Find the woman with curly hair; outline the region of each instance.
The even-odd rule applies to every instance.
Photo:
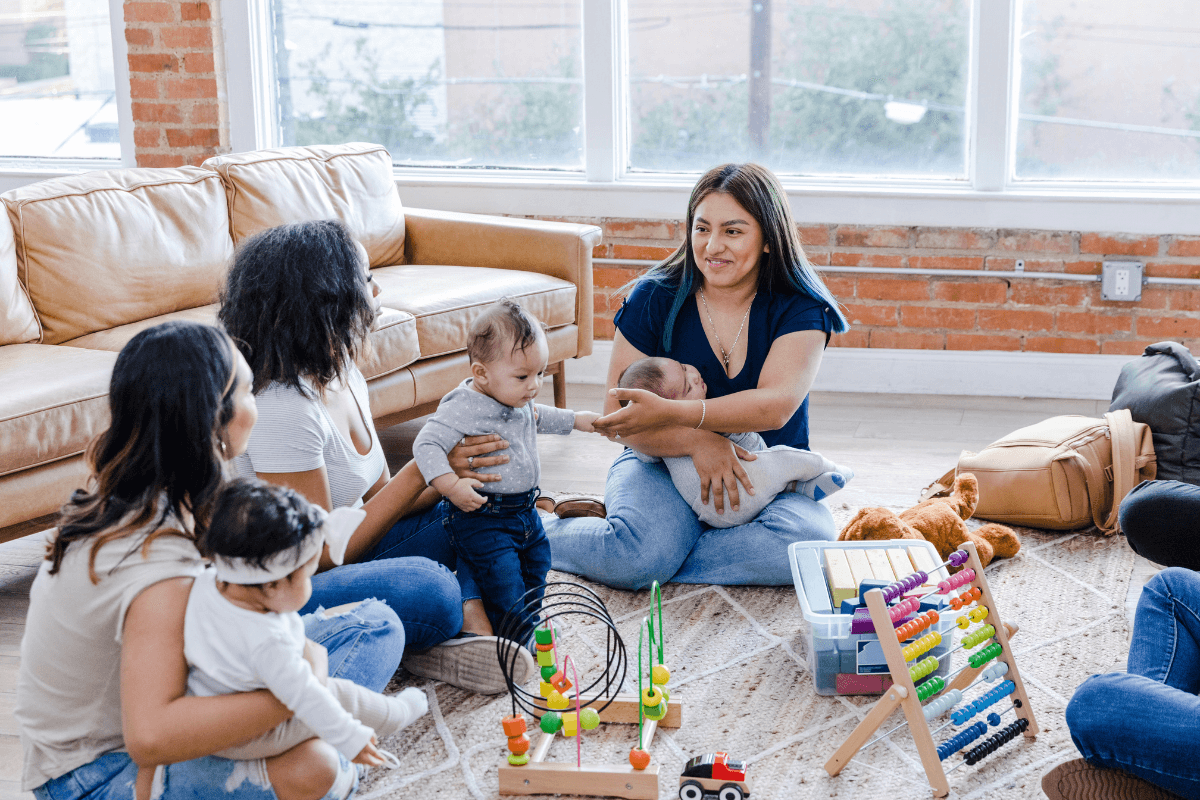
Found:
[[[498,693],[506,689],[496,655],[496,640],[488,635],[459,636],[464,629],[473,634],[491,634],[478,589],[465,573],[452,574],[458,563],[434,507],[440,495],[426,486],[413,461],[391,477],[372,418],[366,381],[354,361],[362,353],[378,309],[377,292],[365,249],[335,220],[291,224],[262,231],[241,243],[228,277],[218,317],[251,366],[260,416],[245,453],[234,463],[240,475],[288,487],[326,509],[361,506],[367,515],[348,545],[344,565],[335,568],[326,556],[313,580],[313,596],[303,612],[373,597],[386,601],[402,619],[409,648],[403,665],[415,674],[442,680],[482,693]],[[479,457],[502,446],[500,442],[461,444],[450,460],[465,469],[469,455],[479,467],[504,457]],[[516,677],[523,680],[534,672],[533,658],[522,651]]]

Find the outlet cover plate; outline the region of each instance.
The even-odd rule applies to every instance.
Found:
[[[1106,301],[1124,301],[1133,302],[1140,301],[1142,292],[1144,264],[1140,262],[1120,261],[1104,261],[1102,268],[1102,299]]]

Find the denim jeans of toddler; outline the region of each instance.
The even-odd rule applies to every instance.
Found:
[[[1200,800],[1200,675],[1200,574],[1177,567],[1162,571],[1145,584],[1138,603],[1126,672],[1094,675],[1079,686],[1066,709],[1066,719],[1074,743],[1084,757],[1093,765],[1124,770],[1184,797]]]
[[[489,501],[476,511],[464,512],[448,501],[442,501],[445,529],[459,557],[459,571],[469,570],[482,596],[486,612],[494,630],[499,634],[504,616],[511,609],[517,612],[522,605],[538,610],[544,593],[546,576],[550,567],[550,545],[534,504],[539,492],[535,489],[519,495],[484,495]],[[529,614],[521,614],[519,623],[510,627],[510,638],[523,643],[532,632]]]

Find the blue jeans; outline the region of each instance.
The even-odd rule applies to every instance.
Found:
[[[782,493],[750,523],[732,528],[711,528],[701,522],[676,489],[663,463],[642,463],[628,448],[612,463],[607,478],[605,496],[607,519],[591,518],[546,519],[545,524],[552,551],[553,568],[589,578],[612,587],[633,590],[647,588],[653,581],[733,585],[791,585],[792,578],[787,556],[787,545],[801,540],[833,540],[837,535],[831,514],[824,505],[797,493]]]
[[[462,628],[462,602],[479,597],[479,591],[467,574],[455,575],[450,571],[457,568],[457,557],[446,535],[438,506],[399,520],[361,561],[336,567],[312,577],[313,595],[300,613],[310,613],[319,606],[330,608],[371,597],[382,599],[399,615],[409,647],[426,650],[456,635]]]
[[[1119,511],[1120,527],[1132,549],[1140,555],[1163,566],[1178,566],[1200,571],[1200,549],[1195,545],[1200,539],[1200,487],[1182,481],[1143,481],[1131,491],[1122,502]]]
[[[330,676],[344,678],[377,691],[384,689],[399,663],[404,647],[404,631],[396,614],[383,603],[369,599],[351,611],[327,617],[322,612],[304,616],[306,636],[327,648]],[[270,786],[258,786],[247,776],[246,763],[210,756],[167,766],[164,771],[162,800],[182,800],[186,798],[222,798],[226,800],[273,800],[276,796]],[[112,752],[100,757],[36,788],[33,795],[41,800],[133,800],[137,767],[126,752]],[[343,772],[357,769],[339,754],[339,761]]]
[[[1076,747],[1089,762],[1099,766],[1124,770],[1186,798],[1200,799],[1200,675],[1200,575],[1180,567],[1161,571],[1145,585],[1138,603],[1126,672],[1094,675],[1079,686],[1066,709],[1066,720]]]
[[[538,514],[533,504],[538,494],[536,489],[521,495],[484,495],[489,501],[475,511],[464,512],[445,499],[440,503],[446,532],[460,558],[460,573],[469,571],[481,591],[485,609],[494,630],[499,631],[507,612],[534,603],[538,609],[545,591],[546,576],[550,567],[550,546]],[[513,640],[523,642],[532,631],[528,615],[520,614],[520,625],[507,629]]]

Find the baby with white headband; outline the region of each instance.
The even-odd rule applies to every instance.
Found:
[[[295,714],[293,719],[245,745],[219,752],[218,756],[238,760],[254,760],[278,755],[316,735],[336,748],[347,760],[368,766],[397,766],[396,758],[376,747],[376,736],[392,735],[426,713],[429,704],[423,691],[410,687],[393,696],[383,695],[347,680],[330,677],[321,682],[304,656],[306,647],[320,647],[306,639],[299,611],[312,595],[311,579],[326,543],[333,563],[342,564],[348,540],[366,515],[361,509],[340,508],[329,514],[291,490],[255,480],[238,480],[227,484],[216,498],[211,519],[198,546],[214,564],[194,581],[185,615],[185,656],[189,666],[188,691],[193,695],[208,696],[267,689]],[[343,797],[353,786],[329,796]]]

